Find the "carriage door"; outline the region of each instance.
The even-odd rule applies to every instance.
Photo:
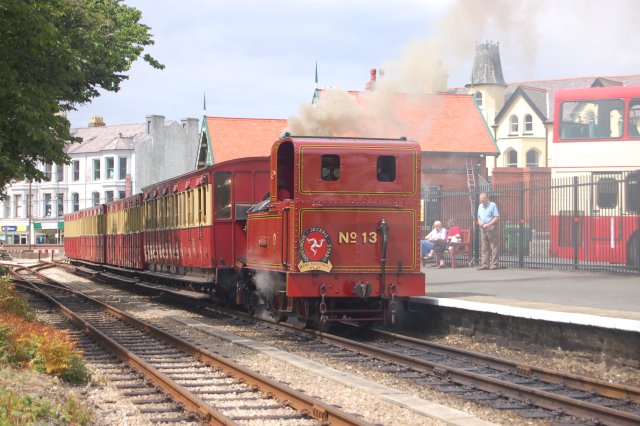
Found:
[[[281,263],[287,268],[291,262],[290,256],[291,232],[291,210],[294,203],[284,200],[293,200],[297,189],[295,184],[294,149],[292,142],[284,142],[278,147],[277,160],[277,196],[278,201],[284,201],[281,212],[282,216],[282,221],[280,229],[281,242],[280,255]]]
[[[622,214],[622,204],[621,200],[622,190],[622,177],[620,173],[592,174],[593,190],[592,212],[589,233],[589,257],[591,261],[617,263],[624,259],[624,246],[621,242],[622,236],[621,218]]]

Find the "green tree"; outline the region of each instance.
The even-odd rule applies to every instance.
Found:
[[[45,176],[37,168],[37,162],[66,164],[65,144],[79,141],[70,136],[70,125],[63,113],[98,96],[99,90],[118,91],[122,81],[128,78],[125,73],[142,54],[146,46],[154,44],[149,27],[140,23],[141,11],[123,4],[121,0],[0,0],[0,195],[12,180],[30,179],[39,180]],[[147,53],[143,59],[153,67],[161,69],[165,67]]]

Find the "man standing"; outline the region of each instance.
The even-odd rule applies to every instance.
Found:
[[[493,270],[498,269],[498,236],[499,238],[497,222],[500,215],[495,203],[490,201],[486,193],[481,193],[479,197],[478,217],[477,218],[481,233],[481,243],[482,241],[481,251],[482,263],[478,270],[485,270],[489,269]]]

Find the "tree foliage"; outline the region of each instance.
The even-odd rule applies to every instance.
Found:
[[[118,91],[123,80],[127,79],[126,73],[142,54],[146,46],[153,44],[150,28],[140,22],[141,12],[135,8],[122,4],[122,0],[1,0],[0,5],[0,118],[0,194],[11,180],[31,179],[40,180],[45,176],[37,168],[38,162],[63,164],[69,162],[65,152],[65,143],[78,141],[70,136],[70,125],[63,113],[98,96],[99,90]],[[156,68],[165,68],[147,53],[143,59]]]

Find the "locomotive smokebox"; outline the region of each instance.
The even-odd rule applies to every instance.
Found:
[[[363,299],[367,299],[370,295],[372,290],[372,288],[371,284],[359,282],[354,285],[353,291],[354,295]]]

